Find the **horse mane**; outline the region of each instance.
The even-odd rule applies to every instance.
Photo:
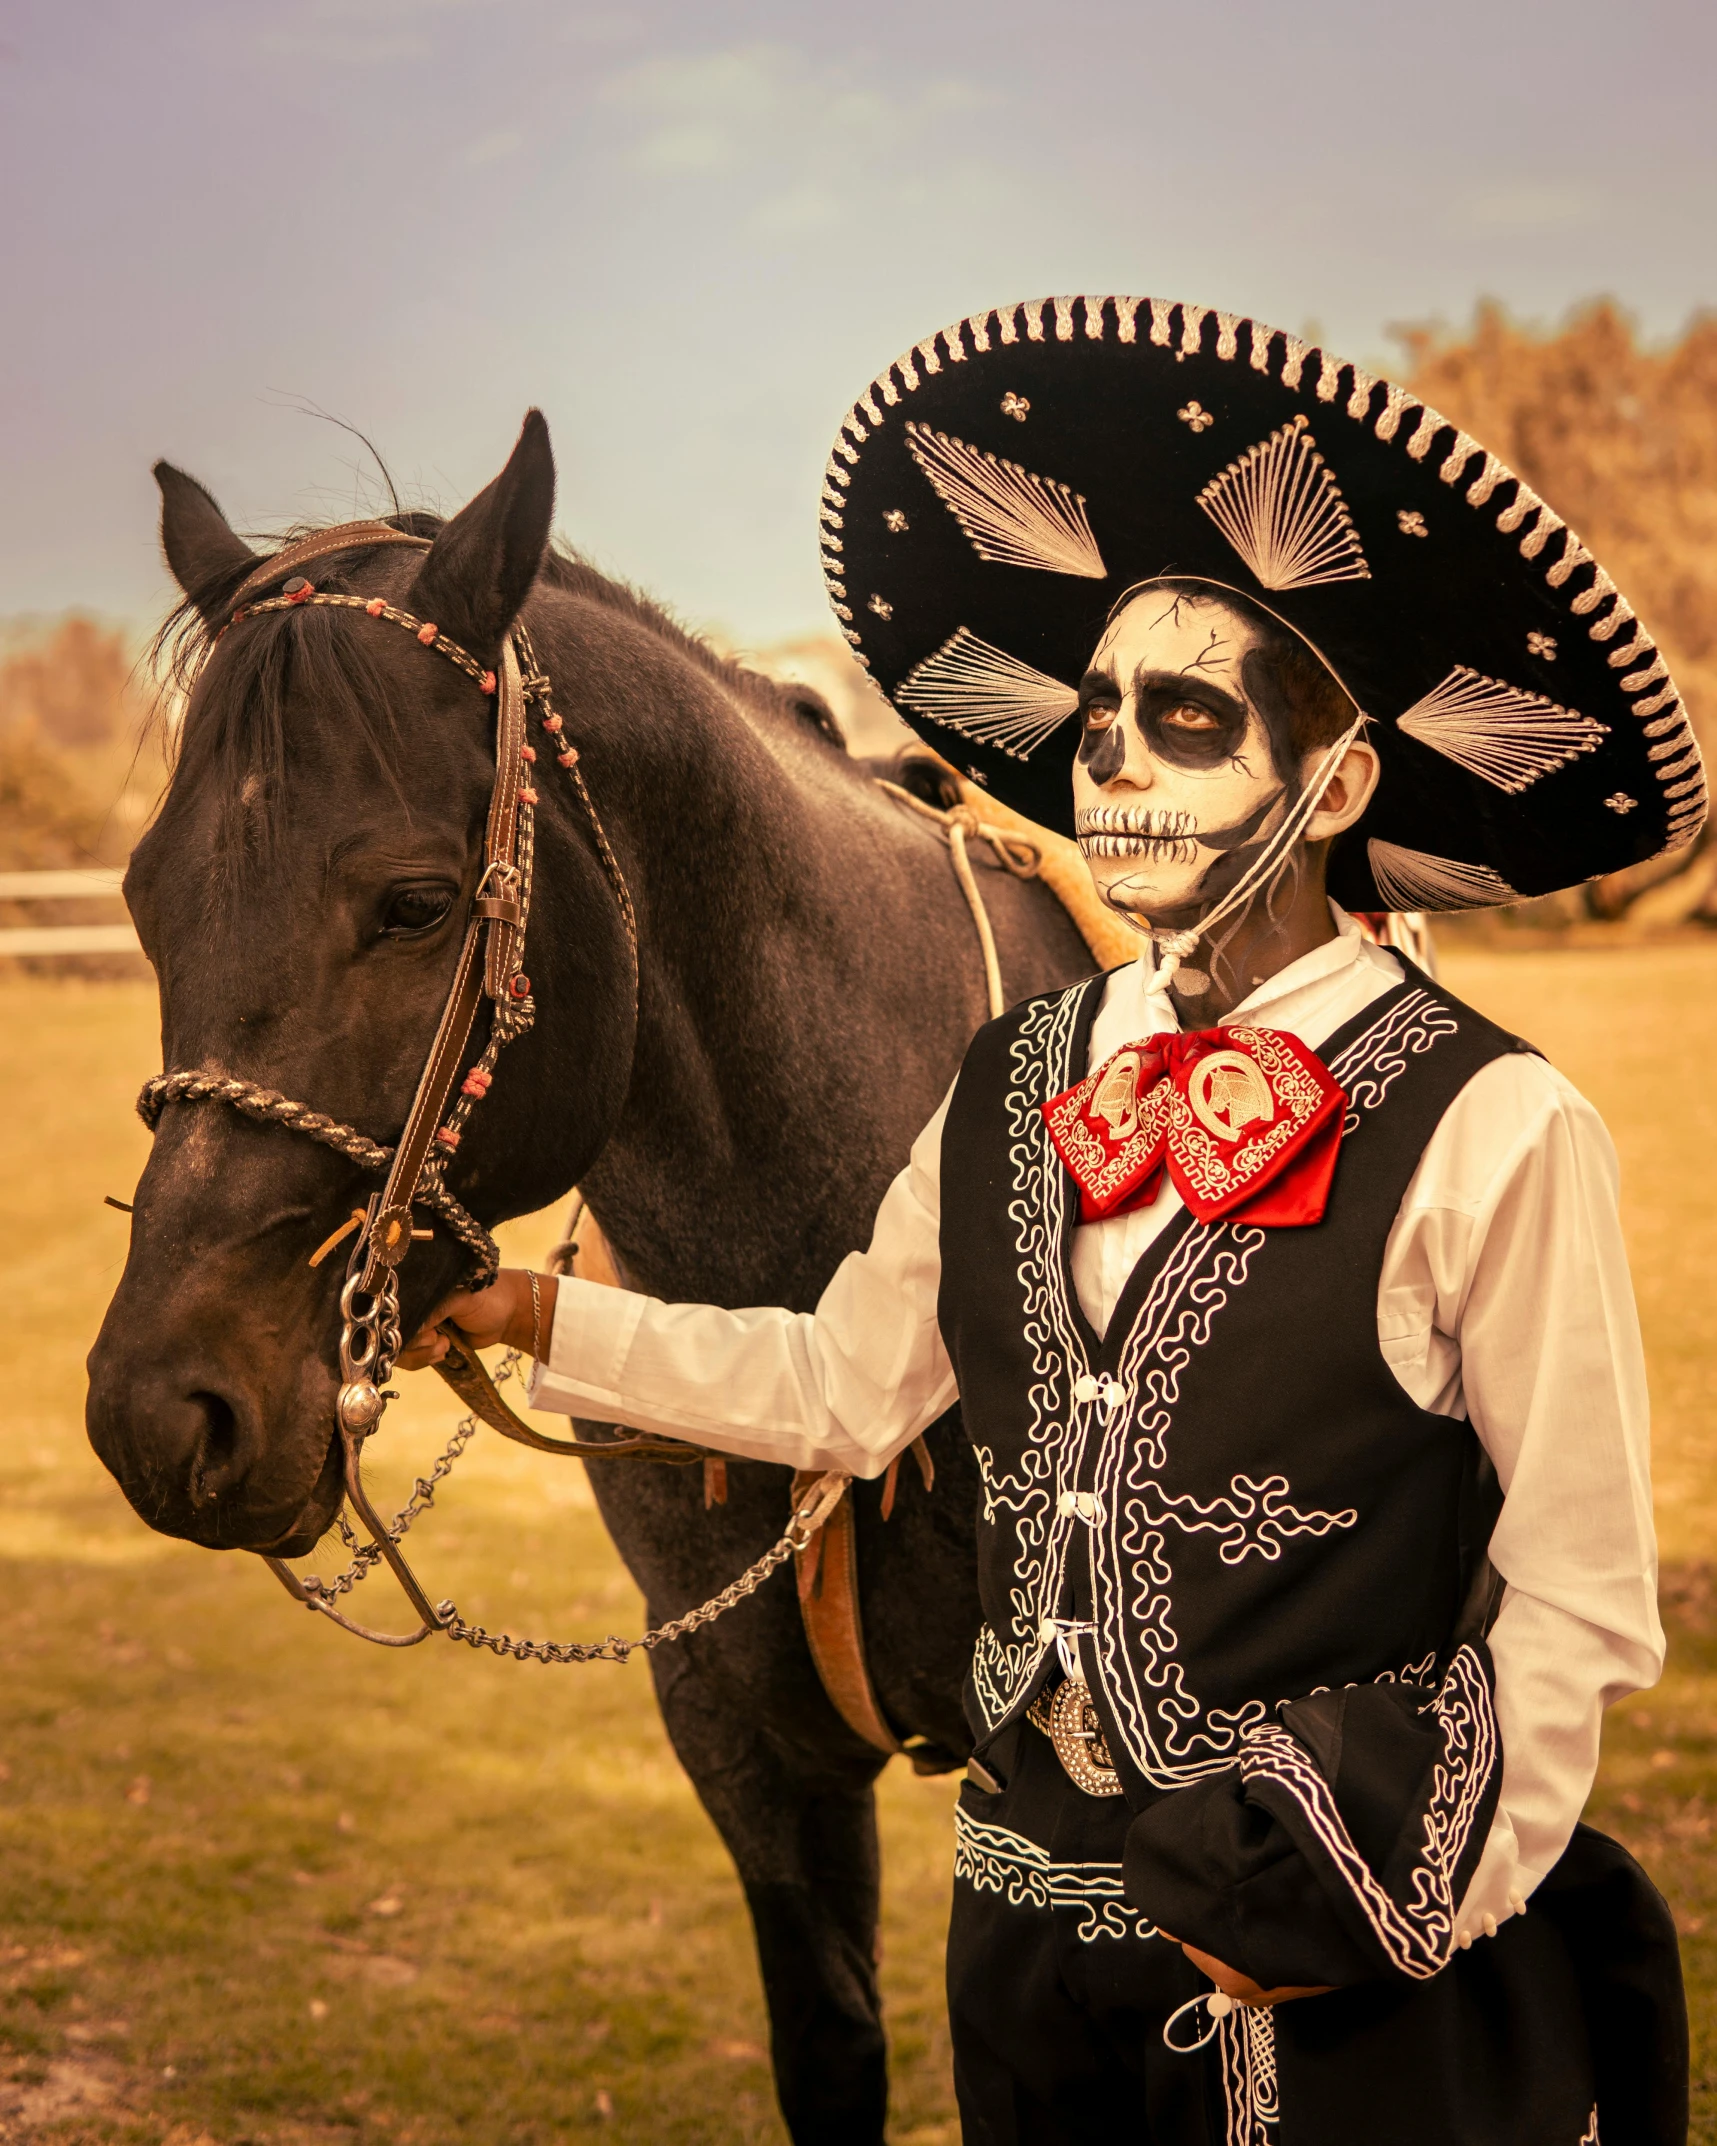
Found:
[[[235,630],[245,661],[227,666],[205,691],[193,723],[174,723],[172,708],[186,705],[224,631],[209,622],[226,614],[239,583],[251,569],[247,562],[215,584],[184,596],[150,643],[149,660],[159,685],[152,720],[168,746],[176,783],[182,778],[219,802],[222,850],[229,868],[266,851],[286,760],[285,708],[290,684],[296,682],[328,704],[349,732],[367,745],[396,797],[405,802],[397,771],[404,713],[394,706],[387,673],[374,659],[373,644],[326,608],[252,614]],[[834,713],[814,689],[771,679],[682,625],[666,607],[625,582],[606,575],[570,548],[553,544],[543,558],[538,584],[600,605],[651,633],[764,716],[792,720],[844,754],[845,741]],[[317,586],[331,593],[358,593],[349,571],[371,554],[356,550],[318,568]],[[448,518],[425,511],[401,510],[380,518],[407,534],[434,539]],[[307,524],[269,540],[281,548],[328,525]]]

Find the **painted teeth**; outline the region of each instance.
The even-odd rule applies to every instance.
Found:
[[[1079,845],[1088,858],[1121,858],[1149,854],[1166,861],[1191,862],[1197,855],[1195,815],[1184,811],[1157,811],[1115,806],[1096,806],[1079,810],[1076,821]]]
[[[1197,854],[1197,844],[1188,837],[1135,831],[1122,834],[1100,833],[1081,833],[1078,838],[1080,850],[1088,857],[1134,857],[1147,854],[1182,862],[1192,862]]]
[[[1196,831],[1194,815],[1186,811],[1162,811],[1114,806],[1097,806],[1082,809],[1077,813],[1076,824],[1078,834],[1143,836],[1169,839],[1193,835]]]

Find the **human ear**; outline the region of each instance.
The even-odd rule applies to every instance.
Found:
[[[1354,826],[1369,804],[1380,778],[1380,758],[1375,748],[1361,738],[1350,744],[1326,785],[1320,805],[1306,826],[1304,839],[1311,844],[1326,841]],[[1327,748],[1304,755],[1301,772],[1302,781],[1309,784],[1316,776],[1327,754]]]

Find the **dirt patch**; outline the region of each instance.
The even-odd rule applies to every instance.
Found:
[[[108,2109],[119,2099],[127,2080],[122,2070],[98,2057],[80,2054],[52,2060],[41,2079],[0,2084],[0,2140],[24,2142],[38,2138],[46,2128]]]

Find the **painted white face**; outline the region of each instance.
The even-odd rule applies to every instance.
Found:
[[[1291,799],[1272,755],[1269,731],[1246,685],[1246,658],[1261,646],[1257,626],[1216,597],[1190,597],[1162,587],[1147,587],[1119,611],[1099,643],[1079,691],[1084,728],[1072,773],[1076,830],[1099,894],[1112,906],[1165,929],[1187,929],[1232,885],[1287,811]]]

